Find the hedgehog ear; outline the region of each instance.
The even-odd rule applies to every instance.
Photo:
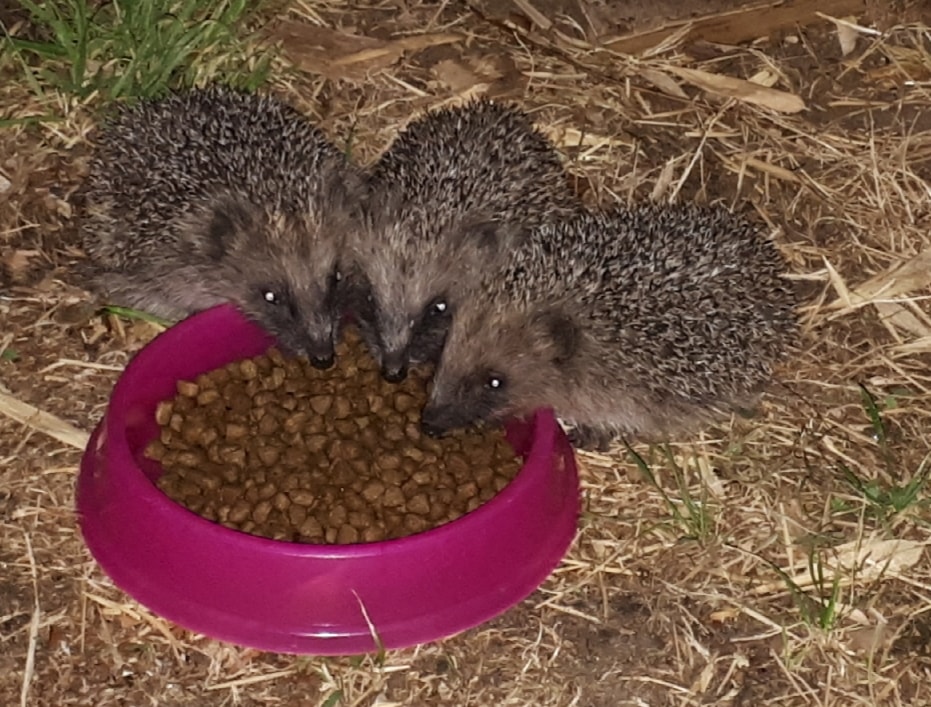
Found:
[[[581,331],[577,323],[559,308],[553,307],[539,312],[534,318],[534,324],[540,334],[549,345],[552,355],[552,362],[558,366],[569,362],[577,351],[581,342]]]
[[[458,229],[453,239],[453,243],[457,248],[458,252],[475,254],[477,262],[473,265],[484,270],[495,263],[502,262],[505,253],[509,251],[509,244],[515,239],[517,232],[515,228],[493,220],[476,220],[465,224]]]
[[[191,244],[202,254],[213,260],[219,260],[233,249],[241,236],[253,227],[253,219],[248,210],[238,201],[229,197],[216,200],[205,210],[201,226]]]

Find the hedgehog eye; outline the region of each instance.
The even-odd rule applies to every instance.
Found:
[[[485,383],[485,387],[492,391],[499,392],[503,391],[506,386],[506,379],[502,374],[496,373],[489,373]]]
[[[438,298],[429,303],[427,310],[430,315],[435,316],[440,316],[448,312],[448,304],[445,298]]]
[[[265,287],[261,289],[261,295],[264,301],[277,309],[283,308],[286,313],[292,317],[297,316],[297,310],[290,291],[286,286],[280,286],[275,288]]]

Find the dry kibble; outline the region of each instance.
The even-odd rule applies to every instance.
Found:
[[[349,524],[345,524],[340,527],[335,540],[336,544],[350,544],[357,543],[360,538],[359,531],[353,526]]]
[[[430,502],[426,493],[418,493],[407,500],[407,509],[412,513],[424,516],[430,515]]]
[[[377,479],[373,479],[364,485],[361,495],[367,501],[372,502],[381,497],[385,490],[385,484],[381,481]]]
[[[412,481],[419,485],[424,485],[433,484],[435,481],[435,475],[432,469],[428,469],[418,468],[417,470],[413,471],[410,477]]]
[[[333,399],[333,417],[337,420],[341,420],[349,417],[352,411],[351,402],[346,396],[338,396]]]
[[[257,524],[262,524],[267,521],[272,509],[272,503],[266,499],[264,500],[260,500],[255,506],[252,512],[252,520]]]
[[[348,515],[348,520],[349,524],[360,530],[370,527],[374,522],[374,517],[371,512],[363,511],[351,511]]]
[[[199,469],[190,469],[188,476],[189,480],[205,491],[216,491],[220,486],[222,481],[219,476],[205,472]]]
[[[279,429],[279,420],[272,414],[266,413],[259,421],[257,431],[263,437],[270,437]]]
[[[295,433],[300,431],[303,427],[309,415],[306,411],[296,411],[291,414],[283,421],[282,426],[283,430],[287,433]]]
[[[148,458],[158,461],[163,460],[166,456],[168,449],[160,439],[155,439],[148,447],[146,451]]]
[[[356,476],[351,465],[345,460],[340,458],[333,462],[330,468],[330,482],[334,487],[343,488],[349,486],[355,481]]]
[[[404,516],[403,523],[403,527],[411,534],[422,532],[426,530],[430,527],[430,523],[428,519],[420,515],[413,513],[409,513]]]
[[[361,542],[376,542],[384,539],[385,535],[385,527],[377,525],[373,525],[362,530]]]
[[[351,487],[344,490],[342,496],[343,501],[347,509],[351,512],[363,511],[368,508],[368,504],[360,494]]]
[[[456,496],[461,499],[466,500],[471,498],[477,495],[479,489],[478,484],[474,481],[469,481],[458,486],[456,490]]]
[[[171,417],[168,423],[168,427],[175,432],[179,432],[184,425],[184,416],[178,412],[174,412]]]
[[[271,498],[277,493],[277,488],[275,484],[271,482],[267,482],[258,487],[258,498],[261,500],[266,500]]]
[[[300,526],[298,530],[300,535],[308,537],[319,537],[323,535],[323,525],[314,517],[309,515]]]
[[[399,486],[395,485],[387,486],[382,497],[382,505],[387,508],[397,508],[403,506],[406,500],[403,492]]]
[[[304,438],[307,451],[313,454],[317,454],[327,447],[328,437],[324,434],[317,434]]]
[[[174,457],[174,462],[181,467],[197,467],[203,465],[205,462],[205,455],[198,450],[193,449],[191,450],[184,450],[177,453]]]
[[[298,488],[288,492],[288,496],[292,503],[309,508],[314,502],[315,498],[313,491]]]
[[[259,372],[257,363],[252,359],[246,359],[240,362],[239,368],[242,379],[248,381],[256,378]]]
[[[348,521],[348,512],[345,506],[341,505],[337,505],[330,509],[327,518],[328,525],[335,527],[338,527],[344,524]]]
[[[224,435],[227,442],[234,442],[244,439],[248,434],[249,430],[245,425],[237,423],[228,423],[225,427],[225,431]]]
[[[160,401],[157,407],[155,416],[157,424],[162,427],[166,426],[169,422],[173,413],[173,402],[170,400]]]
[[[218,431],[213,427],[207,427],[201,431],[199,442],[201,446],[209,448],[219,437]]]
[[[281,451],[278,447],[269,445],[264,445],[256,448],[256,456],[262,465],[269,467],[275,465],[278,461],[281,455]]]
[[[333,395],[315,395],[309,398],[310,408],[318,415],[323,416],[327,414],[333,403]]]
[[[396,394],[394,397],[394,409],[401,413],[406,413],[414,408],[418,405],[417,401],[414,396],[408,393],[401,392]]]
[[[307,508],[303,506],[295,504],[289,506],[287,513],[287,519],[294,528],[300,528],[308,516]]]
[[[395,424],[386,425],[382,433],[385,439],[393,443],[401,442],[405,437],[404,427],[398,423],[393,423]]]
[[[198,394],[196,400],[198,405],[206,407],[220,399],[220,392],[215,388],[208,388],[210,389],[201,390]]]
[[[297,469],[306,466],[309,457],[308,450],[295,446],[289,446],[284,451],[282,455],[282,463],[287,466]]]
[[[223,466],[219,472],[220,478],[224,481],[231,484],[236,483],[239,479],[239,470],[233,466]]]
[[[236,501],[230,509],[228,516],[228,520],[233,523],[239,524],[246,520],[250,515],[252,511],[252,508],[248,502],[242,499]]]
[[[449,507],[441,501],[437,500],[433,500],[429,509],[429,516],[430,520],[435,522],[444,518],[449,512]]]
[[[366,543],[418,533],[452,521],[485,503],[511,481],[521,465],[500,430],[458,433],[437,440],[420,433],[419,414],[426,400],[427,376],[415,370],[399,385],[384,381],[357,334],[350,330],[337,348],[337,367],[324,371],[312,367],[305,359],[286,358],[276,349],[198,376],[195,381],[178,381],[176,397],[159,403],[154,413],[160,432],[145,452],[166,470],[157,483],[167,495],[205,518],[250,533],[279,540],[318,543]]]
[[[354,436],[358,428],[353,420],[347,419],[342,420],[338,420],[333,423],[333,427],[335,431],[343,440]]]
[[[276,390],[283,385],[287,377],[287,373],[285,369],[279,366],[277,366],[271,370],[271,376],[267,379],[266,384],[267,389],[272,390]]]
[[[177,382],[176,389],[179,394],[185,397],[196,398],[199,392],[199,385],[195,382],[182,380]]]
[[[400,468],[402,459],[400,455],[396,453],[384,453],[375,462],[379,469],[383,471],[392,471]]]
[[[495,473],[493,469],[489,468],[481,468],[473,470],[473,477],[477,485],[482,488],[491,487]]]

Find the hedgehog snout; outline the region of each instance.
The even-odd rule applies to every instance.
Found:
[[[430,437],[437,438],[442,437],[447,430],[440,422],[436,412],[428,407],[423,410],[420,427],[422,432]]]
[[[428,403],[422,411],[421,420],[421,431],[431,437],[440,437],[454,429],[466,426],[470,421],[463,417],[461,407],[454,405]]]
[[[396,383],[406,378],[410,361],[410,326],[397,326],[390,321],[382,323],[379,327],[379,357],[382,375],[385,380]]]
[[[335,355],[331,353],[324,356],[317,356],[311,355],[310,360],[311,364],[316,368],[321,369],[330,369],[335,363]]]
[[[333,366],[335,362],[335,354],[332,336],[313,336],[306,333],[289,330],[284,332],[280,329],[272,329],[271,331],[276,334],[280,345],[294,355],[305,355],[314,367],[320,369],[327,369]]]
[[[332,367],[335,362],[335,354],[333,342],[331,337],[325,337],[321,338],[313,337],[309,337],[305,340],[303,348],[312,365],[316,368],[321,369],[327,369]]]
[[[446,430],[441,427],[436,426],[424,419],[421,420],[421,431],[428,436],[433,438],[437,438],[441,437],[445,434]]]
[[[407,351],[399,352],[383,352],[381,359],[382,366],[381,373],[384,379],[389,382],[396,383],[403,381],[406,377],[408,372],[407,359]]]

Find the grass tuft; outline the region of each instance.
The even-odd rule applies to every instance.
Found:
[[[20,0],[21,7],[29,13],[28,37],[4,27],[3,53],[12,57],[21,70],[22,78],[40,98],[54,92],[78,101],[99,100],[106,102],[158,96],[170,89],[190,87],[216,78],[243,89],[254,89],[266,81],[272,59],[269,51],[238,32],[262,3],[250,3],[246,0],[226,0],[204,3],[197,0],[117,0],[96,4],[85,0],[51,0],[47,2]]]
[[[673,519],[684,531],[684,538],[703,542],[714,534],[714,523],[703,485],[702,498],[696,499],[689,489],[685,471],[677,463],[672,452],[667,445],[662,445],[662,452],[674,476],[679,493],[679,499],[674,499],[669,495],[658,481],[650,466],[643,457],[634,450],[625,440],[623,444],[644,478],[659,492]]]
[[[845,464],[839,463],[844,479],[866,502],[869,515],[882,522],[887,522],[894,516],[913,506],[926,505],[926,500],[919,498],[931,473],[931,467],[928,463],[931,454],[925,457],[916,473],[904,484],[885,484],[876,480],[865,480],[861,478]]]

